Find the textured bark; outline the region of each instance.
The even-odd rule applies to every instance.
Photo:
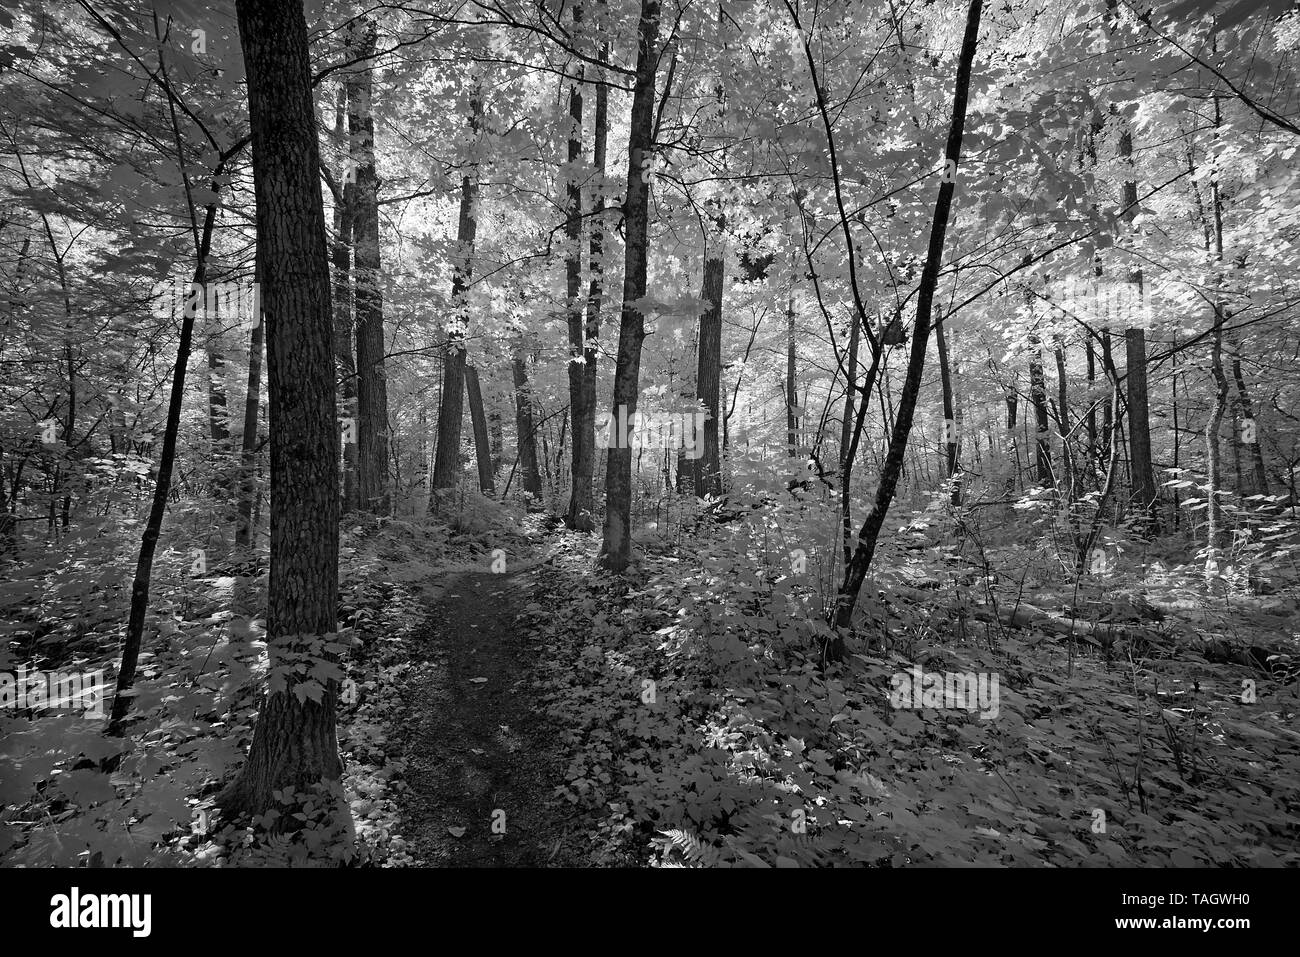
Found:
[[[580,451],[576,446],[573,464],[571,512],[573,529],[591,532],[595,527],[593,490],[596,458],[595,441],[595,422],[598,350],[604,294],[604,223],[605,201],[603,192],[598,191],[593,206],[589,232],[589,281],[587,297],[583,370],[583,388],[584,400],[581,432],[587,437]],[[606,170],[608,125],[608,86],[603,82],[597,82],[593,125],[593,167],[598,182],[603,182]],[[609,47],[606,43],[601,46],[600,58],[603,63],[608,59]],[[603,73],[597,80],[604,81]]]
[[[1144,531],[1155,531],[1155,509],[1156,491],[1152,464],[1149,422],[1147,363],[1144,328],[1128,326],[1125,330],[1129,458],[1129,465],[1132,505],[1138,513]],[[1119,139],[1119,157],[1131,173],[1123,185],[1122,198],[1125,222],[1131,222],[1136,213],[1137,199],[1137,184],[1132,172],[1132,133],[1125,123]],[[1143,281],[1141,271],[1134,271],[1129,278],[1140,298]]]
[[[566,299],[569,352],[568,373],[572,430],[572,480],[564,524],[571,528],[589,532],[593,527],[591,490],[591,473],[594,462],[594,415],[595,405],[594,380],[589,380],[586,368],[587,357],[585,312],[581,278],[581,251],[582,191],[578,168],[581,158],[583,111],[583,68],[579,63],[576,79],[570,80],[566,186],[567,202],[565,229],[567,246],[565,259]],[[583,4],[575,3],[572,14],[575,35],[581,33]]]
[[[353,428],[344,432],[342,479],[342,508],[345,512],[357,508],[357,445],[355,439],[357,411],[357,387],[353,340],[354,336],[354,321],[352,313],[352,224],[356,195],[355,170],[347,146],[346,84],[340,84],[337,101],[334,142],[343,160],[339,191],[333,210],[334,237],[332,246],[334,327],[336,368],[340,387],[340,416],[352,420]]]
[[[718,427],[720,412],[719,398],[721,358],[722,309],[724,293],[724,262],[720,250],[705,260],[704,268],[702,298],[710,304],[699,319],[699,339],[697,349],[696,397],[703,402],[707,417],[704,423],[701,454],[692,463],[695,494],[700,497],[721,495],[721,472]]]
[[[631,561],[631,448],[623,425],[632,421],[637,408],[642,345],[645,337],[644,316],[636,304],[646,295],[649,171],[652,160],[657,50],[661,6],[658,0],[642,0],[638,31],[638,55],[630,121],[629,160],[624,201],[625,243],[624,283],[619,342],[613,394],[613,416],[606,474],[606,505],[602,541],[602,564],[614,571],[623,571]]]
[[[868,570],[898,482],[911,429],[927,352],[934,296],[938,281],[955,183],[946,180],[940,184],[936,200],[925,264],[918,289],[917,312],[905,382],[891,433],[889,447],[872,507],[859,532],[857,545],[847,567],[830,620],[836,630],[849,628],[860,589]],[[982,0],[970,0],[954,88],[951,122],[944,157],[950,168],[958,169],[971,75],[982,10]],[[838,634],[825,648],[826,658],[838,659],[843,653],[842,637]]]
[[[490,495],[495,492],[494,478],[487,423],[477,369],[473,366],[465,366],[465,381],[474,437],[480,492]]]
[[[237,0],[238,23],[247,74],[258,244],[268,325],[267,353],[271,433],[271,563],[267,609],[268,652],[273,673],[297,660],[289,654],[336,631],[339,497],[333,318],[325,221],[318,178],[319,156],[306,25],[300,0]],[[239,775],[222,794],[219,802],[228,815],[261,814],[275,805],[272,790],[309,791],[321,784],[338,796],[341,767],[335,729],[337,682],[327,678],[301,699],[292,685],[271,686],[260,709],[248,758]],[[330,660],[329,650],[317,647],[311,657]],[[297,823],[286,814],[276,824],[287,829]]]
[[[1222,361],[1225,311],[1219,292],[1220,277],[1216,276],[1216,284],[1211,342],[1211,373],[1215,386],[1214,402],[1206,429],[1207,509],[1207,572],[1217,572],[1219,553],[1225,543],[1219,493],[1222,486],[1220,455],[1220,430],[1228,402],[1229,388]],[[1213,248],[1216,264],[1222,268],[1224,254],[1223,250],[1222,205],[1217,180],[1211,180],[1211,201],[1213,217]],[[1219,107],[1217,97],[1214,104],[1216,128],[1219,121]]]
[[[465,295],[472,277],[474,244],[476,236],[477,171],[473,170],[462,177],[457,237],[457,253],[452,278],[451,297],[455,314],[449,326],[447,347],[444,354],[442,391],[440,399],[431,504],[436,510],[438,492],[456,487],[461,477],[461,456],[464,388],[464,372],[466,364],[465,340],[468,322],[465,312]],[[477,135],[481,122],[481,101],[477,86],[471,96],[470,130]]]
[[[364,59],[349,71],[346,82],[355,188],[352,221],[355,263],[355,319],[357,386],[357,496],[360,509],[386,516],[391,508],[388,475],[389,435],[385,363],[378,202],[378,180],[375,161],[373,105],[373,58],[376,48],[377,33],[374,21],[362,16],[351,26],[350,55]]]
[[[530,495],[540,495],[542,487],[536,444],[536,427],[533,420],[532,401],[525,356],[521,348],[513,358],[512,368],[516,402],[517,458],[522,471],[521,481],[523,490]]]
[[[1237,387],[1243,418],[1254,425],[1254,434],[1251,440],[1243,441],[1249,451],[1252,480],[1252,494],[1269,495],[1269,488],[1261,444],[1259,440],[1259,424],[1254,418],[1255,412],[1251,396],[1243,375],[1241,361],[1239,355],[1233,355],[1232,372]]]

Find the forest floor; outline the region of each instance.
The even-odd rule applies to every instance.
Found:
[[[419,864],[450,866],[578,866],[591,863],[580,846],[583,835],[572,810],[553,797],[565,767],[556,729],[541,708],[535,690],[536,638],[515,623],[538,584],[531,568],[506,573],[464,572],[451,578],[429,604],[427,618],[407,641],[413,665],[404,684],[397,731],[406,759],[406,789],[398,805],[411,855]]]

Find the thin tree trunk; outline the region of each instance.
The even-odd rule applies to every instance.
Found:
[[[525,493],[536,496],[541,494],[542,486],[539,469],[531,392],[527,371],[526,358],[521,344],[513,359],[512,366],[516,406],[517,457],[522,470],[521,484]]]
[[[695,446],[698,457],[693,461],[694,490],[697,497],[721,495],[721,472],[718,428],[720,412],[719,396],[721,361],[722,311],[724,292],[724,261],[719,248],[705,259],[701,298],[710,303],[699,319],[699,338],[697,352],[696,397],[703,402],[707,416],[703,428],[703,448]]]
[[[346,512],[357,508],[357,445],[355,440],[357,411],[357,385],[353,343],[354,333],[352,310],[352,278],[351,273],[353,208],[356,201],[356,170],[345,140],[347,126],[346,97],[346,84],[339,85],[336,109],[334,140],[343,162],[340,189],[334,208],[334,237],[332,255],[334,270],[333,300],[336,367],[340,386],[340,413],[352,426],[343,430],[342,509]]]
[[[466,358],[465,338],[468,324],[465,297],[472,276],[474,244],[476,236],[477,170],[471,170],[462,177],[460,206],[457,235],[457,253],[451,288],[453,308],[458,312],[450,326],[444,361],[443,385],[440,399],[431,506],[436,511],[438,493],[456,486],[461,478],[461,438]],[[471,94],[471,112],[469,123],[472,134],[477,135],[481,125],[481,94],[477,84]]]
[[[844,577],[830,619],[838,634],[825,648],[826,657],[834,660],[842,656],[843,640],[838,631],[849,628],[857,598],[869,567],[897,485],[911,429],[926,356],[934,297],[943,257],[945,238],[955,184],[952,180],[940,183],[936,200],[926,259],[918,290],[917,315],[910,350],[907,373],[886,458],[873,504],[858,535],[858,542]],[[977,43],[983,0],[971,0],[954,87],[952,115],[945,153],[947,168],[958,169],[972,68]],[[817,96],[825,104],[820,89]]]
[[[619,573],[629,565],[632,556],[631,523],[631,447],[624,429],[637,410],[642,345],[645,337],[644,316],[637,304],[646,295],[649,179],[652,171],[653,129],[658,39],[661,7],[659,0],[642,0],[638,31],[638,55],[630,121],[628,173],[623,207],[626,237],[623,298],[618,353],[613,394],[612,435],[607,457],[606,478],[606,506],[602,539],[602,564]]]
[[[1258,422],[1254,419],[1255,413],[1252,399],[1243,375],[1240,356],[1234,355],[1232,363],[1232,371],[1239,395],[1244,422],[1243,429],[1246,433],[1244,443],[1249,450],[1252,476],[1252,493],[1258,495],[1269,495],[1269,489],[1262,449],[1258,434]]]
[[[566,186],[567,202],[565,229],[566,239],[565,269],[567,298],[566,303],[569,348],[568,377],[573,438],[570,495],[564,520],[567,527],[587,532],[593,529],[591,471],[594,461],[594,426],[595,402],[594,385],[589,391],[587,372],[587,334],[581,276],[582,189],[579,171],[582,149],[583,101],[583,68],[580,62],[576,68],[576,77],[570,80]],[[572,18],[575,37],[582,34],[583,6],[578,2],[573,5]]]
[[[115,695],[108,726],[108,734],[120,735],[130,707],[149,600],[152,566],[171,488],[187,368],[191,353],[196,310],[187,307],[183,310],[176,362],[173,373],[167,416],[152,502],[142,539],[132,586],[130,610],[117,677]],[[206,283],[207,267],[218,204],[215,199],[206,209],[201,236],[198,243],[193,283],[201,286]],[[221,161],[215,170],[210,188],[216,193],[220,188],[219,178],[225,173],[225,162]]]
[[[935,329],[941,384],[943,421],[942,441],[945,447],[944,462],[944,478],[948,480],[950,487],[950,501],[952,506],[957,507],[961,505],[961,488],[957,475],[958,453],[958,432],[955,414],[954,397],[948,355],[946,335],[943,323],[938,322]]]
[[[248,366],[248,382],[244,412],[240,459],[240,488],[236,534],[236,547],[251,554],[254,542],[253,504],[256,488],[254,465],[256,455],[260,402],[264,324],[261,305],[261,264],[255,265],[255,288],[258,292],[254,299],[254,324],[250,339]]]
[[[352,227],[355,246],[355,285],[357,396],[357,492],[359,508],[382,516],[390,512],[388,410],[385,366],[377,176],[374,145],[373,78],[377,31],[374,20],[363,16],[351,25],[351,55],[362,59],[346,76],[352,158],[355,172],[355,204]]]

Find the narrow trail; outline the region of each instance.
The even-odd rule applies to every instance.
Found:
[[[416,860],[426,866],[491,867],[583,866],[583,827],[570,808],[552,797],[565,771],[559,732],[547,719],[532,683],[539,649],[537,641],[515,624],[537,587],[536,571],[526,566],[510,573],[458,572],[430,599],[426,621],[412,634],[409,644],[412,666],[405,684],[399,729],[407,762],[407,787],[400,808],[403,830]]]

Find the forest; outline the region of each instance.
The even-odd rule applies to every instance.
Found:
[[[0,863],[11,868],[818,868],[1279,868],[1300,866],[1300,9],[1294,0],[157,0],[2,0],[0,36]]]

